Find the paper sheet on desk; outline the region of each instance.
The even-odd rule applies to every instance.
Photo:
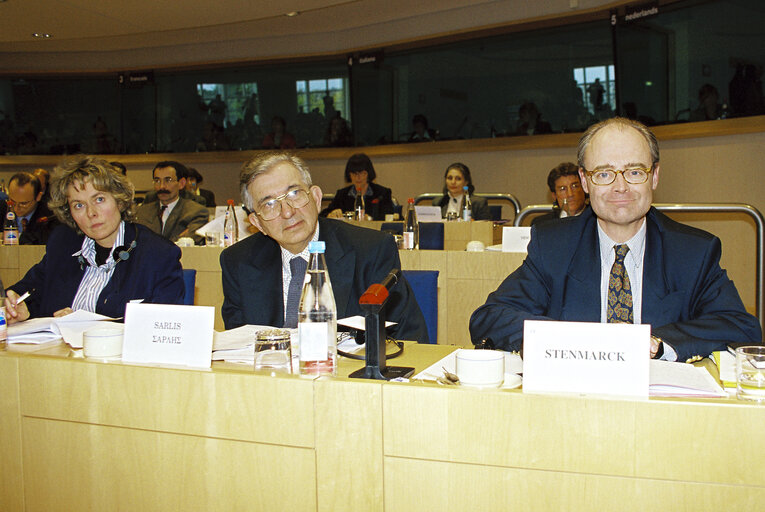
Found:
[[[449,354],[412,378],[415,379],[432,380],[437,377],[443,377],[445,368],[449,372],[456,374],[456,351]],[[523,362],[521,358],[517,353],[505,352],[505,374],[521,374],[523,371]]]
[[[235,208],[238,226],[238,233],[239,241],[253,234],[248,229],[251,225],[246,213],[239,207]],[[219,215],[215,218],[200,228],[196,230],[196,234],[203,236],[208,232],[215,233],[213,232],[223,233],[223,228],[225,217],[225,208],[224,211],[224,215]]]
[[[41,343],[61,338],[73,348],[82,348],[83,344],[82,339],[83,332],[93,327],[102,326],[103,322],[117,320],[106,316],[82,310],[77,310],[70,314],[62,317],[47,317],[31,319],[12,325],[8,327],[8,338],[10,343]]]
[[[690,364],[681,363],[658,360],[651,360],[649,367],[650,374],[649,381],[649,396],[680,397],[724,397],[728,396],[706,369],[702,367],[696,367]]]

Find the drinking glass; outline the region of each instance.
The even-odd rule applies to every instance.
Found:
[[[736,367],[737,389],[737,398],[741,400],[750,400],[765,403],[765,346],[744,346],[736,349]]]

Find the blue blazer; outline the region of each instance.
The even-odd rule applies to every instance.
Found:
[[[177,246],[143,226],[126,222],[125,229],[125,245],[129,246],[134,239],[137,243],[128,259],[117,264],[111,278],[99,296],[96,307],[97,313],[117,318],[124,317],[125,305],[132,299],[142,299],[148,303],[183,304],[184,286],[180,261],[181,251]],[[49,239],[43,259],[29,270],[24,277],[10,288],[20,295],[29,290],[33,294],[25,301],[32,317],[52,316],[55,311],[71,306],[85,272],[74,253],[81,249],[84,237],[67,226],[61,225],[54,230]]]
[[[277,242],[259,232],[224,250],[220,258],[224,299],[221,313],[227,330],[246,324],[282,326],[284,321],[281,250]],[[336,303],[338,318],[363,314],[358,303],[360,297],[371,284],[381,282],[391,270],[401,268],[397,247],[391,235],[374,230],[359,227],[334,219],[319,218],[319,239],[326,242],[325,258]],[[402,280],[392,289],[387,305],[387,320],[399,322],[393,329],[394,336],[399,339],[429,342],[425,321],[409,284],[402,276]]]
[[[679,362],[695,356],[707,356],[714,350],[725,350],[726,342],[761,342],[762,334],[757,318],[747,313],[733,283],[719,264],[721,249],[720,240],[707,232],[677,223],[651,207],[647,215],[646,245],[643,265],[642,322],[652,326],[652,334],[661,338],[676,350]],[[505,350],[521,350],[524,323],[526,319],[600,322],[601,302],[600,280],[601,272],[599,244],[595,215],[589,206],[580,216],[532,226],[527,258],[473,314],[470,321],[471,337],[474,343],[490,337],[496,346]]]

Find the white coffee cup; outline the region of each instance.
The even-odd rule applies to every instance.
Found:
[[[85,357],[107,359],[121,357],[122,351],[124,328],[123,326],[90,328],[83,333],[83,352]]]
[[[485,244],[480,241],[474,240],[469,242],[468,242],[466,247],[466,251],[471,252],[483,252],[485,249]]]
[[[504,352],[495,350],[458,349],[456,353],[456,373],[459,378],[461,385],[475,387],[499,387],[504,382],[504,365],[505,359]]]

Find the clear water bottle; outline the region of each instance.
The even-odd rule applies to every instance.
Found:
[[[19,235],[18,231],[18,227],[16,223],[16,217],[14,211],[7,211],[6,218],[4,223],[3,240],[3,245],[18,245],[18,239]]]
[[[307,274],[301,297],[298,316],[299,362],[300,374],[337,376],[337,311],[324,255],[325,245],[323,241],[309,242],[310,257],[307,268]]]
[[[418,222],[413,198],[409,198],[405,218],[403,233],[403,249],[412,250],[419,248],[419,224]]]
[[[358,221],[365,220],[365,203],[363,194],[360,188],[356,188],[356,193],[354,205],[354,218]]]
[[[463,196],[464,198],[461,217],[463,221],[468,221],[472,220],[472,205],[471,200],[469,194],[469,187],[464,185],[463,190]]]
[[[238,225],[234,205],[234,199],[228,199],[228,206],[225,215],[223,231],[224,237],[224,246],[229,247],[238,241]]]
[[[1,281],[0,283],[0,349],[3,349],[7,347],[7,323],[5,303],[5,291]]]

